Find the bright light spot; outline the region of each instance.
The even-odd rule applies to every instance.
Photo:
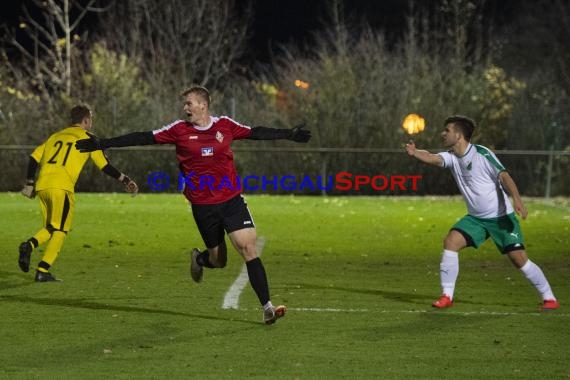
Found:
[[[307,82],[303,81],[299,79],[296,79],[294,83],[296,87],[298,87],[305,90],[309,88],[310,86],[311,85]]]
[[[422,132],[425,128],[425,120],[420,116],[416,114],[410,114],[405,117],[403,122],[402,127],[407,134],[411,135],[416,134]]]

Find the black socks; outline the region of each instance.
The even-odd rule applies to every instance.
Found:
[[[259,257],[254,259],[247,262],[246,263],[249,279],[251,285],[258,297],[261,305],[265,305],[270,299],[269,294],[269,290],[268,283],[265,270],[263,265]]]

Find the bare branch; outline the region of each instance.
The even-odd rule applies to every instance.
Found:
[[[92,8],[91,3],[87,6],[85,8],[90,12],[99,13],[103,13],[109,11],[113,6],[114,5],[112,1],[107,6],[103,7],[93,7]],[[78,4],[78,8],[82,8],[82,6]]]
[[[50,40],[52,37],[52,33],[49,31],[42,25],[35,20],[29,13],[26,7],[23,8],[26,17],[26,21],[32,25],[33,25],[35,29],[41,33],[46,39]],[[48,21],[50,20],[45,20]]]
[[[17,50],[21,52],[26,58],[30,59],[32,59],[34,58],[32,54],[18,42],[15,38],[11,38],[9,41],[13,46],[17,48]]]
[[[163,81],[161,88],[167,87],[182,86],[189,82],[214,83],[227,74],[235,59],[243,50],[249,24],[250,8],[245,9],[238,18],[234,0],[166,0],[159,2],[151,0],[127,0],[114,4],[118,7],[103,21],[108,24],[106,38],[110,45],[130,53],[144,56],[141,62],[145,76]],[[118,32],[116,28],[122,28],[123,32]]]
[[[79,6],[77,7],[81,9],[81,12],[77,17],[73,23],[69,26],[69,31],[72,31],[78,26],[81,21],[90,10],[91,6],[95,1],[96,0],[91,0],[85,8]]]
[[[34,1],[38,7],[42,8],[50,15],[56,19],[62,29],[65,29],[66,25],[63,16],[64,11],[60,7],[54,3],[54,0],[47,0],[47,4],[39,0],[34,0]],[[65,0],[63,2],[67,1],[69,0]]]
[[[79,6],[79,0],[31,0],[41,11],[42,20],[32,17],[30,12],[24,5],[23,10],[28,27],[23,30],[33,42],[33,52],[23,44],[17,41],[15,37],[10,38],[10,42],[19,51],[26,62],[22,63],[38,81],[38,86],[54,89],[64,90],[67,95],[71,95],[72,81],[72,64],[73,46],[71,37],[73,30],[77,28],[88,12],[92,10],[96,0],[89,0],[85,6]],[[80,11],[78,15],[71,11],[79,7]]]

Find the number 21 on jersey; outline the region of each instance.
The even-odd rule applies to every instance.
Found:
[[[60,156],[60,153],[64,154],[63,155],[63,159],[61,163],[62,166],[65,166],[73,144],[72,142],[67,142],[65,143],[60,140],[59,140],[54,143],[53,149],[54,147],[55,151],[51,157],[47,162],[49,164],[58,164]],[[63,153],[62,151],[62,147],[64,151]],[[64,147],[65,144],[65,148]]]

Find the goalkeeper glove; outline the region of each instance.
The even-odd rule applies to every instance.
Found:
[[[24,187],[21,191],[21,194],[25,196],[30,199],[33,199],[35,196],[36,195],[34,183],[33,181],[27,181],[25,186]]]
[[[76,141],[75,146],[81,153],[94,152],[92,151],[100,150],[104,149],[104,148],[101,143],[101,139],[98,138],[94,135],[89,133],[87,134],[91,137],[88,139],[81,139]]]
[[[303,129],[305,128],[305,123],[302,123],[298,125],[291,129],[289,138],[288,139],[296,142],[300,142],[305,143],[309,141],[311,137],[311,133],[310,130]]]
[[[121,174],[120,178],[119,176],[119,182],[120,180],[124,186],[125,184],[125,191],[129,193],[131,193],[132,198],[133,197],[137,195],[139,189],[137,184],[126,175],[125,174]]]

